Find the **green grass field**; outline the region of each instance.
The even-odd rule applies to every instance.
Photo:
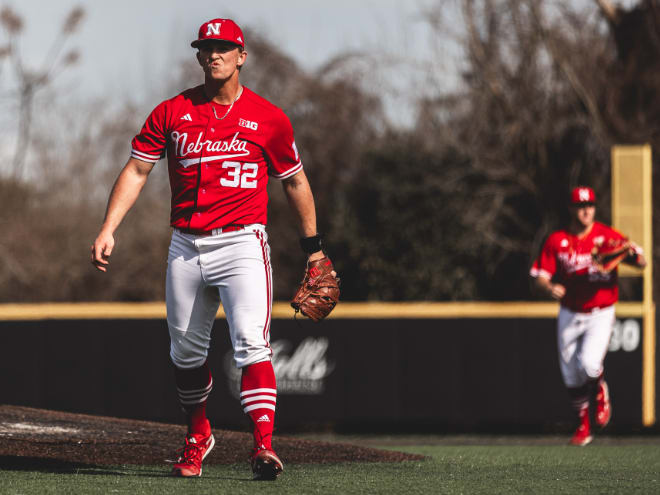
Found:
[[[583,449],[561,445],[413,445],[397,446],[387,442],[387,449],[425,454],[429,459],[423,461],[388,464],[285,465],[285,472],[277,482],[251,482],[248,465],[218,466],[205,466],[203,477],[198,479],[176,479],[167,477],[167,466],[125,466],[86,468],[50,466],[33,469],[25,464],[8,470],[0,465],[0,494],[92,493],[181,494],[230,494],[274,493],[282,494],[325,493],[329,494],[374,493],[464,494],[561,493],[641,493],[645,494],[660,493],[660,441],[611,445],[593,444]]]

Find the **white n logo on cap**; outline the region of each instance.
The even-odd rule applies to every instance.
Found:
[[[580,201],[587,202],[589,201],[589,190],[587,189],[580,189],[579,192],[579,197]]]
[[[218,35],[220,34],[220,29],[221,23],[212,23],[214,24],[209,23],[207,26],[207,31],[206,35],[208,36],[213,34]]]

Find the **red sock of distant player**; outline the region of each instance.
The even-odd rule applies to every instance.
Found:
[[[590,387],[588,383],[580,387],[568,388],[568,390],[571,400],[571,404],[573,408],[579,416],[583,410],[589,406],[589,395]]]
[[[271,442],[274,422],[276,399],[276,380],[271,361],[264,361],[247,366],[242,370],[241,391],[240,397],[244,412],[251,417],[254,427],[254,436],[255,448],[263,448],[271,450]]]
[[[206,416],[206,409],[207,399],[211,391],[213,382],[210,371],[206,362],[201,367],[192,369],[182,369],[175,367],[175,376],[178,394],[180,403],[186,414],[189,434],[202,434],[207,437],[211,432],[210,425]]]

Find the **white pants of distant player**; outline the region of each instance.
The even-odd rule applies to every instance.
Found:
[[[603,370],[603,362],[607,352],[615,321],[615,314],[614,305],[604,308],[596,309],[588,313],[577,313],[563,307],[560,308],[558,319],[558,346],[560,366],[565,385],[570,388],[576,388],[585,384],[588,380],[598,378]]]
[[[178,368],[190,369],[202,366],[206,359],[211,338],[211,330],[221,301],[227,318],[236,364],[239,368],[270,359],[272,352],[269,339],[272,302],[272,274],[270,260],[270,252],[264,225],[252,223],[241,230],[202,236],[183,233],[174,229],[169,250],[166,289],[167,320],[171,339],[171,359]]]

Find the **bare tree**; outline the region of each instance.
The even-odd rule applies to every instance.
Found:
[[[625,9],[606,0],[597,0],[604,18],[608,21],[610,36],[613,46],[613,61],[607,69],[608,80],[607,105],[611,127],[619,141],[640,142],[648,141],[657,146],[660,142],[660,0],[641,0],[629,9]]]
[[[12,174],[16,178],[21,178],[24,172],[25,159],[30,143],[30,135],[32,127],[33,107],[35,97],[38,92],[48,86],[58,74],[78,61],[79,53],[75,50],[71,50],[63,54],[64,45],[68,39],[79,27],[84,17],[84,10],[80,7],[73,8],[64,21],[58,34],[51,44],[41,65],[42,69],[36,70],[27,68],[19,49],[19,43],[24,23],[20,16],[9,7],[5,6],[0,12],[0,23],[8,33],[9,41],[6,51],[17,80],[18,106],[18,124],[16,144],[11,167]]]
[[[618,22],[619,15],[619,11],[618,7],[613,4],[610,0],[595,0],[597,4],[600,8],[603,14],[610,22],[614,23]]]
[[[460,263],[451,263],[444,273],[450,280],[439,296],[495,299],[528,298],[527,269],[545,236],[563,221],[567,190],[584,181],[601,190],[607,190],[608,176],[600,171],[608,165],[611,133],[601,106],[601,88],[606,78],[602,69],[608,60],[607,39],[603,37],[600,21],[566,5],[550,10],[549,2],[534,0],[462,0],[463,25],[463,85],[450,94],[421,99],[415,139],[421,140],[422,146],[444,163],[437,170],[445,179],[437,182],[436,194],[446,199],[445,206],[456,213],[437,224],[438,229],[453,233],[442,242],[443,256],[451,253]],[[430,17],[431,26],[443,26],[437,21],[443,10],[440,6]],[[495,283],[505,277],[508,284]]]
[[[609,209],[609,149],[615,143],[651,142],[657,149],[660,117],[660,50],[657,41],[660,25],[659,0],[641,0],[627,11],[610,1],[600,1],[580,6],[565,0],[461,0],[464,23],[464,57],[463,86],[451,94],[421,100],[416,134],[433,154],[441,156],[454,149],[454,162],[444,162],[454,179],[439,184],[437,194],[451,198],[450,207],[458,205],[458,218],[442,227],[458,233],[452,243],[479,254],[468,273],[472,286],[477,288],[476,297],[496,298],[503,294],[501,288],[487,281],[508,274],[507,297],[528,297],[524,282],[528,266],[548,232],[562,223],[566,192],[579,183],[589,183],[600,191],[601,218],[607,220]],[[441,3],[428,17],[432,26],[441,26]],[[466,278],[455,276],[456,284],[466,283]],[[488,276],[480,278],[473,274],[481,272]]]

